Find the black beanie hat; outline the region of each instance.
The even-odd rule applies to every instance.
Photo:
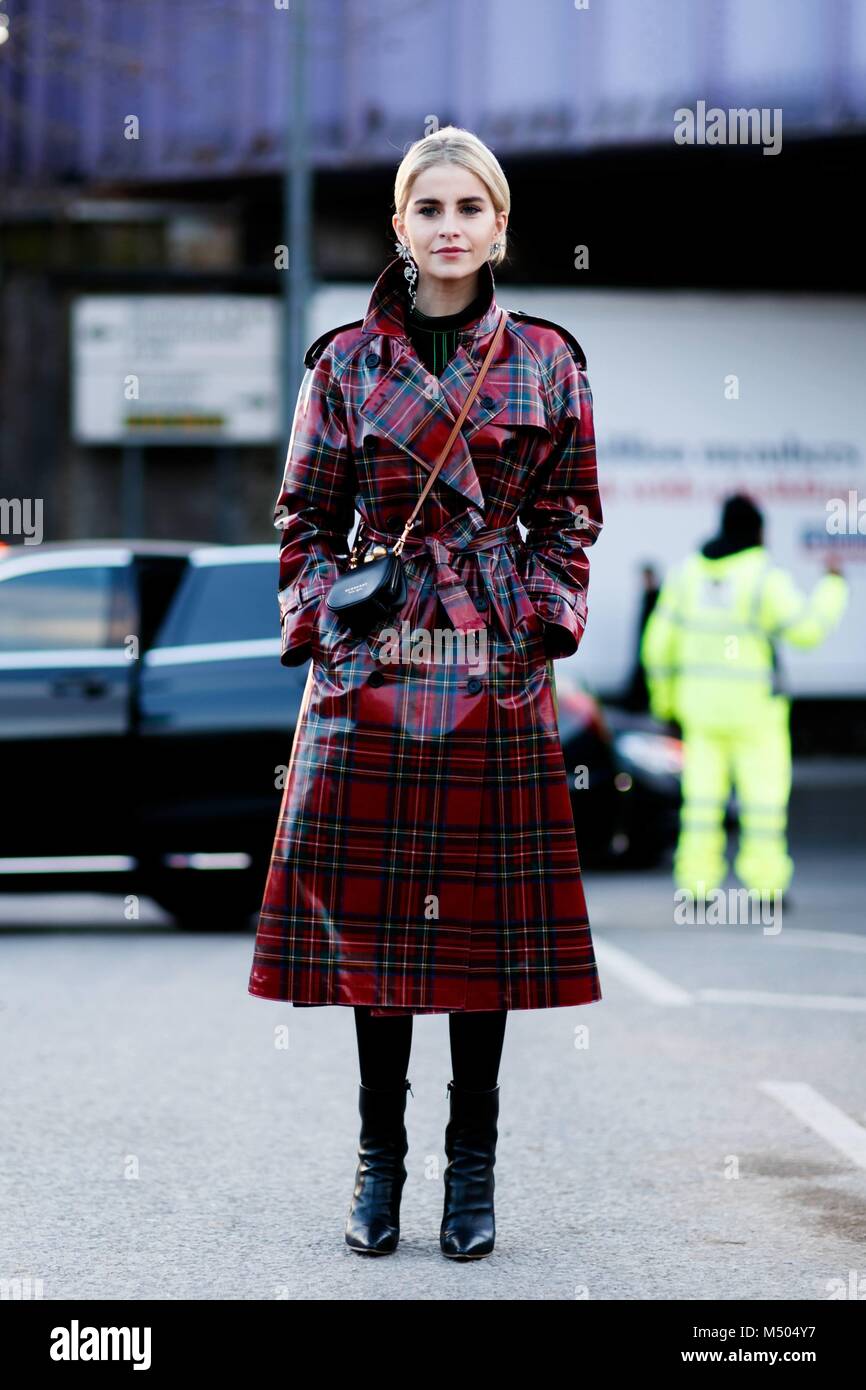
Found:
[[[727,498],[723,507],[721,523],[721,534],[726,537],[757,542],[761,532],[764,516],[747,494],[734,494]]]

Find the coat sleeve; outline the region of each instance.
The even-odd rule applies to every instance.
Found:
[[[773,569],[768,576],[762,597],[760,616],[762,625],[771,639],[778,639],[799,648],[812,648],[823,642],[831,631],[841,620],[848,601],[848,586],[844,576],[828,572],[821,577],[808,597],[799,591],[790,575],[782,569]]]
[[[312,368],[308,368],[299,391],[282,483],[274,511],[274,524],[281,529],[278,592],[281,629],[281,664],[298,667],[311,657],[311,635],[323,597],[347,566],[348,537],[355,515],[356,475],[349,445],[342,396],[334,375],[331,351],[327,348]]]
[[[554,659],[572,655],[577,649],[586,625],[589,564],[586,548],[596,541],[604,523],[598,487],[592,394],[586,372],[564,341],[551,367],[551,409],[554,422],[554,440],[551,455],[542,472],[542,483],[534,489],[517,514],[527,529],[522,577],[527,594],[544,625],[546,654]]]

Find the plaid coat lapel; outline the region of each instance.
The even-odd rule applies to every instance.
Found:
[[[437,382],[427,371],[411,348],[400,354],[361,405],[358,413],[376,429],[412,456],[429,472],[446,442],[475,374],[463,346],[457,349],[466,364],[461,379],[450,365],[445,374],[450,380]],[[474,411],[474,419],[467,418],[442,467],[439,478],[460,493],[474,505],[483,509],[484,499],[467,439],[471,432],[502,409],[505,403],[504,396],[499,396],[495,402]]]
[[[397,257],[387,266],[374,287],[363,324],[363,333],[391,338],[391,365],[380,375],[358,410],[362,418],[420,463],[427,471],[431,471],[471,388],[500,316],[489,264],[482,267],[491,295],[486,313],[465,332],[458,334],[458,346],[438,380],[423,365],[406,333],[401,259]],[[509,345],[504,337],[498,353],[438,476],[476,507],[483,508],[485,501],[468,444],[474,434],[510,404]],[[540,402],[535,410],[543,418]],[[534,419],[526,423],[545,423]],[[539,401],[537,388],[533,397]]]

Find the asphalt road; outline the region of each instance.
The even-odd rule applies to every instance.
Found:
[[[447,1018],[416,1018],[407,1113],[410,1146],[399,1251],[377,1260],[359,1258],[342,1243],[358,1142],[357,1062],[351,1009],[298,1010],[246,994],[253,936],[180,935],[152,904],[137,924],[123,922],[121,897],[0,898],[0,1030],[3,1048],[0,1279],[38,1280],[42,1298],[351,1299],[826,1299],[837,1285],[866,1295],[866,1072],[866,931],[863,908],[863,845],[854,818],[863,792],[854,783],[829,796],[802,783],[792,823],[797,874],[780,932],[752,923],[677,926],[668,874],[585,875],[604,998],[591,1006],[511,1013],[503,1054],[496,1196],[497,1245],[490,1259],[460,1265],[444,1258],[438,1248],[448,1060]]]

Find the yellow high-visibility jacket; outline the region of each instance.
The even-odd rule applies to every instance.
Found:
[[[809,596],[802,594],[787,571],[775,565],[765,547],[756,545],[713,560],[698,552],[687,557],[665,580],[641,640],[641,659],[645,668],[651,711],[660,720],[676,719],[681,725],[726,728],[751,724],[784,696],[775,678],[777,669],[776,642],[783,641],[804,649],[817,646],[840,621],[848,600],[848,584],[842,575],[824,573]]]

